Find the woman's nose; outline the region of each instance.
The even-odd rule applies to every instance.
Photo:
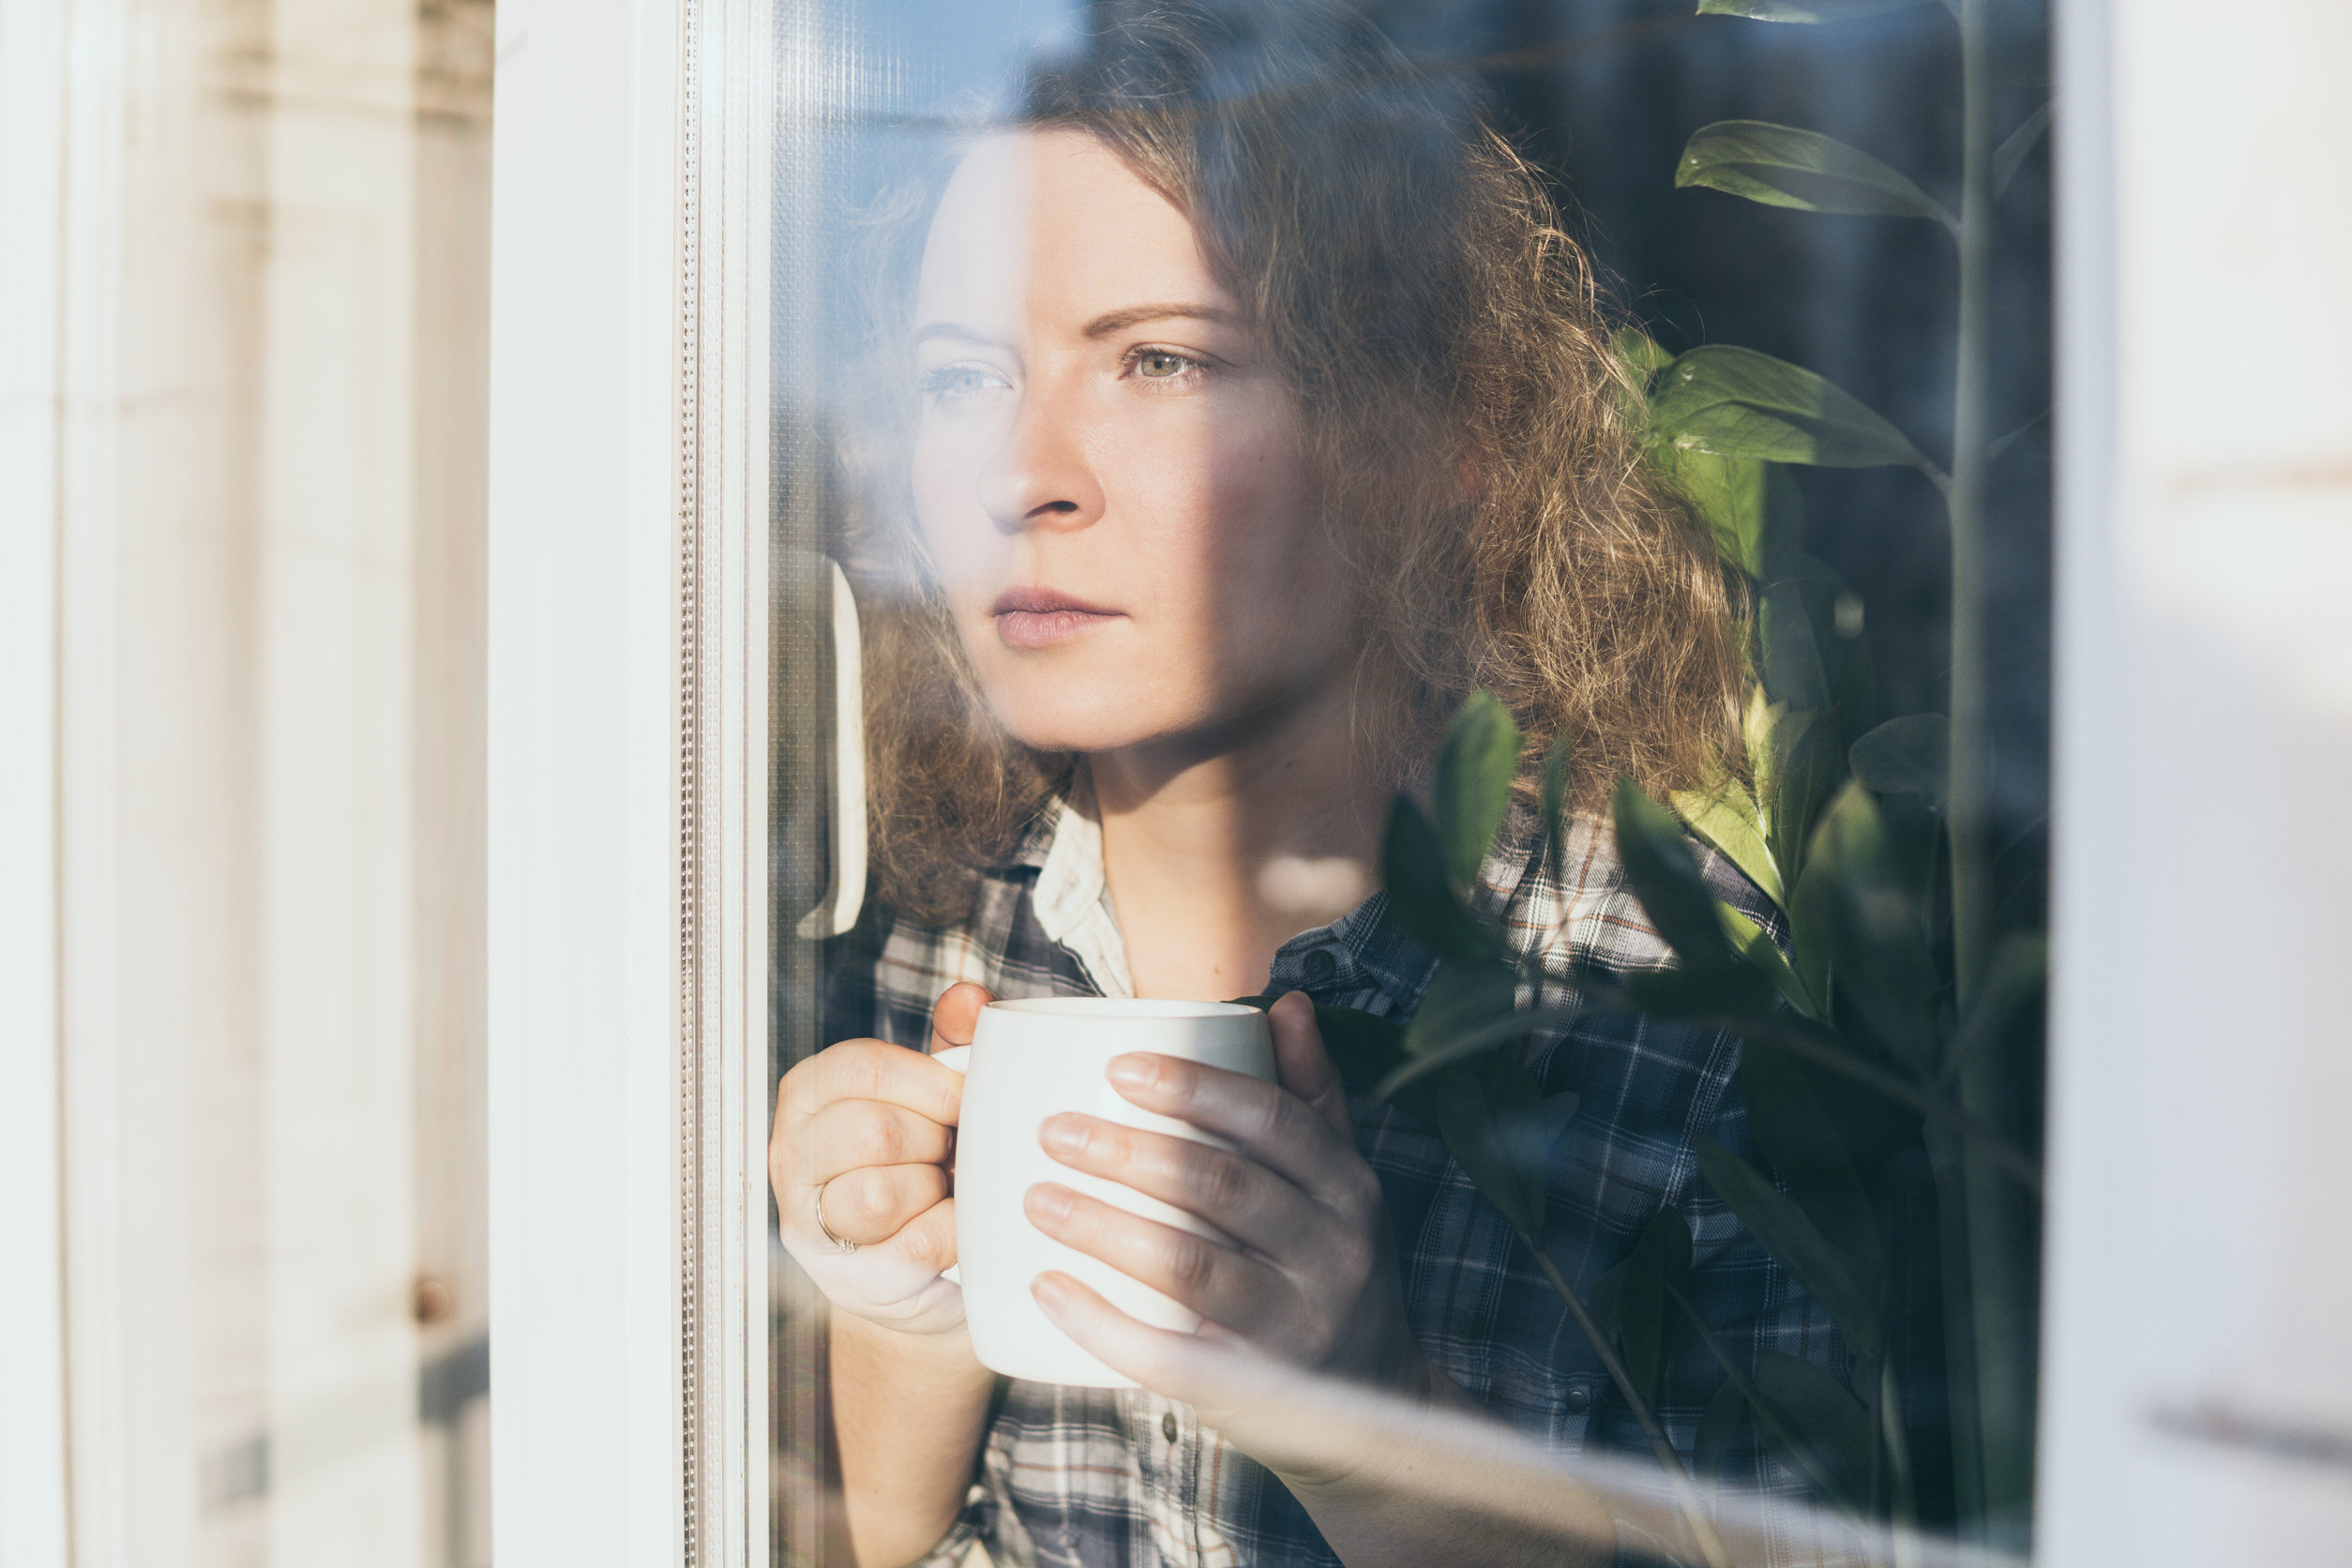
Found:
[[[1074,529],[1089,525],[1101,515],[1101,492],[1086,455],[1072,392],[1033,381],[1024,388],[1006,440],[978,476],[978,500],[1000,530],[1009,535],[1037,528]]]

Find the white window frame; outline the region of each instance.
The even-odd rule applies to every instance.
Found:
[[[767,1568],[768,1542],[766,1081],[767,228],[774,10],[771,0],[643,0],[636,5],[527,3],[501,8],[493,205],[490,565],[490,1126],[493,1383],[502,1401],[493,1436],[493,1531],[500,1561]]]

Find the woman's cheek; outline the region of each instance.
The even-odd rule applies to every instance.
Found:
[[[990,580],[990,567],[1005,546],[977,500],[975,461],[965,449],[972,444],[944,436],[926,439],[918,444],[912,488],[916,522],[943,588],[953,599],[973,591],[973,585]]]

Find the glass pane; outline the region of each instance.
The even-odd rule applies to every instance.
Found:
[[[780,1560],[1072,1562],[1926,1561],[1954,1542],[2023,1553],[2033,1483],[2049,596],[2047,64],[2040,3],[1825,7],[1816,26],[1620,1],[1064,6],[850,0],[781,10],[775,235],[774,1059],[776,1550]]]

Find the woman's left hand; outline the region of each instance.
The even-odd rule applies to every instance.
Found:
[[[1026,1213],[1044,1232],[1176,1299],[1204,1318],[1198,1337],[1420,1400],[1432,1396],[1436,1380],[1408,1329],[1395,1247],[1378,1178],[1357,1151],[1342,1082],[1322,1044],[1309,998],[1290,992],[1270,1009],[1279,1083],[1154,1054],[1122,1055],[1108,1065],[1113,1088],[1139,1108],[1185,1122],[1231,1143],[1240,1153],[1073,1113],[1049,1118],[1040,1129],[1040,1144],[1062,1165],[1129,1186],[1190,1213],[1241,1244],[1239,1249],[1131,1214],[1057,1184],[1039,1184],[1027,1194]],[[1094,1354],[1160,1394],[1198,1401],[1184,1370],[1197,1341],[1141,1325],[1066,1274],[1048,1273],[1032,1287],[1043,1308]]]

